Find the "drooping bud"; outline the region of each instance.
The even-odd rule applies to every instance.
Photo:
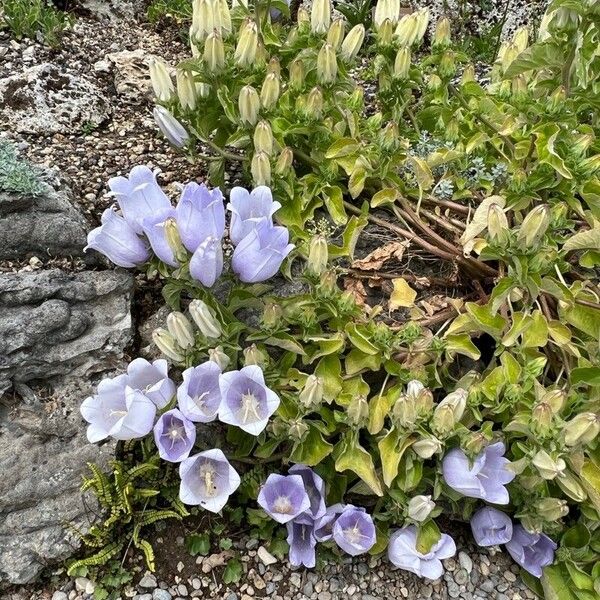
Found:
[[[400,427],[411,427],[415,422],[417,418],[417,412],[414,398],[412,396],[403,394],[398,397],[392,409],[392,421]]]
[[[174,91],[174,86],[167,66],[161,59],[151,59],[149,62],[149,69],[152,87],[156,98],[161,102],[167,102],[172,98]]]
[[[324,272],[327,267],[328,259],[328,246],[326,238],[322,235],[316,235],[312,237],[309,247],[309,254],[307,263],[307,267],[310,272],[314,274],[319,275]]]
[[[244,366],[257,365],[263,367],[268,363],[268,357],[261,351],[258,348],[254,343],[252,345],[244,349],[243,353],[244,355]]]
[[[553,412],[549,404],[542,402],[538,402],[532,410],[532,415],[531,426],[536,432],[545,433],[549,431],[553,421]]]
[[[213,10],[211,0],[193,0],[192,23],[190,27],[190,40],[197,42],[203,42],[209,33],[214,30]]]
[[[165,237],[169,246],[172,251],[175,258],[178,262],[184,262],[187,258],[187,252],[181,240],[175,219],[170,218],[165,221],[164,227],[165,233]]]
[[[306,28],[310,25],[311,21],[311,16],[308,11],[305,7],[301,6],[297,12],[297,22],[300,29]]]
[[[320,87],[314,87],[309,93],[306,105],[306,110],[308,115],[318,121],[322,116],[323,106],[323,96]]]
[[[528,47],[529,33],[527,26],[522,26],[516,30],[513,36],[512,42],[520,54],[522,52]]]
[[[334,47],[326,42],[322,47],[318,54],[317,61],[317,76],[320,82],[325,84],[332,83],[336,79],[338,70],[336,54]]]
[[[272,302],[268,302],[265,306],[263,313],[262,320],[263,325],[269,330],[277,329],[280,326],[283,313],[282,309],[279,305]]]
[[[290,63],[289,68],[289,84],[292,89],[297,90],[301,90],[304,84],[305,77],[305,73],[304,64],[302,60],[297,58]]]
[[[326,33],[330,27],[331,19],[331,11],[330,0],[314,0],[312,4],[310,19],[311,19],[311,29],[313,33],[320,34]]]
[[[206,303],[199,299],[194,299],[189,306],[189,313],[203,335],[208,338],[219,338],[222,334],[221,324],[216,317],[214,312]]]
[[[500,62],[502,72],[506,72],[512,63],[517,57],[519,54],[517,47],[512,43],[508,43],[503,49],[503,50]]]
[[[289,427],[289,433],[290,437],[294,440],[302,440],[306,434],[309,430],[309,426],[300,419],[296,419],[298,420],[291,421]]]
[[[220,35],[214,31],[206,38],[204,49],[203,59],[206,64],[208,69],[213,73],[221,70],[225,64],[225,53],[223,41]]]
[[[272,72],[266,75],[261,91],[260,96],[261,105],[267,110],[269,110],[275,106],[280,94],[280,79],[278,75]]]
[[[410,47],[416,40],[419,32],[418,17],[416,13],[411,13],[403,16],[399,21],[394,32],[395,37],[400,46]]]
[[[411,53],[408,47],[404,46],[399,49],[396,55],[394,66],[394,77],[400,80],[404,80],[408,78],[408,76],[411,64]]]
[[[281,65],[279,59],[276,57],[272,57],[269,62],[267,66],[267,73],[274,73],[278,76],[282,75],[281,74]]]
[[[426,520],[437,505],[432,501],[431,496],[417,495],[410,500],[408,504],[408,517],[414,521],[418,522],[422,522]]]
[[[451,39],[451,33],[450,35],[451,28],[449,18],[444,17],[437,21],[433,40],[432,45],[436,48],[444,48],[450,45]]]
[[[544,235],[550,223],[550,213],[547,205],[539,205],[531,210],[524,219],[517,234],[517,238],[526,248],[530,248],[539,242]]]
[[[249,67],[255,64],[258,48],[258,33],[257,26],[254,20],[248,19],[241,29],[237,45],[235,50],[234,57],[236,64],[243,67]]]
[[[587,498],[587,494],[579,482],[572,474],[565,472],[557,477],[555,480],[564,493],[569,497],[579,503],[583,502]]]
[[[564,390],[558,389],[553,389],[545,392],[541,398],[541,402],[548,404],[554,414],[559,414],[563,407],[566,399],[566,394]]]
[[[196,85],[197,94],[202,98],[207,98],[210,96],[211,90],[211,85],[203,82],[198,82]]]
[[[565,461],[561,458],[554,459],[544,450],[539,450],[532,459],[532,463],[539,473],[541,477],[547,480],[551,480],[565,471],[566,467]]]
[[[174,337],[164,328],[156,328],[152,334],[152,338],[155,344],[163,354],[172,360],[179,363],[184,361],[185,357],[183,349],[179,347]]]
[[[223,372],[225,370],[231,361],[231,360],[223,350],[222,346],[218,346],[215,348],[209,349],[208,354],[211,361],[216,363],[220,368]]]
[[[323,297],[331,297],[337,290],[338,292],[337,277],[335,272],[332,268],[322,273],[320,280],[319,287],[319,291]]]
[[[528,90],[527,81],[524,75],[521,74],[514,77],[511,81],[511,94],[513,99],[518,101],[522,101],[526,99],[528,95]]]
[[[340,53],[342,60],[349,62],[355,59],[361,49],[365,36],[365,28],[363,24],[359,24],[354,26],[346,36],[342,43]]]
[[[253,125],[257,122],[260,109],[260,98],[257,91],[251,85],[245,85],[240,91],[238,102],[238,106],[241,120],[246,123]]]
[[[288,147],[284,147],[281,151],[278,158],[275,166],[275,170],[276,174],[282,176],[287,174],[290,170],[293,164],[293,151]]]
[[[253,139],[255,150],[259,152],[263,152],[270,156],[273,152],[273,146],[274,140],[270,124],[266,121],[262,119],[255,127]]]
[[[269,157],[265,152],[258,152],[254,154],[251,163],[251,171],[254,182],[256,186],[265,185],[269,185],[271,181],[271,167]]]
[[[225,38],[232,33],[232,23],[230,10],[228,5],[227,0],[216,0],[216,5],[214,6],[215,16],[215,22],[218,21],[219,22],[220,30],[221,35]]]
[[[542,517],[546,522],[553,522],[562,518],[568,514],[569,509],[566,501],[561,499],[549,497],[545,497],[536,501],[535,506],[535,513]]]
[[[375,8],[373,21],[376,29],[380,28],[387,19],[394,25],[398,22],[400,11],[400,0],[378,0]]]
[[[504,236],[506,231],[508,231],[508,221],[506,215],[500,205],[492,203],[488,211],[488,229],[490,240],[500,240],[502,236]]]
[[[431,91],[436,91],[440,89],[443,84],[442,80],[441,79],[437,74],[433,73],[429,77],[427,84],[427,88]]]
[[[180,105],[185,110],[192,110],[196,107],[197,93],[197,89],[193,74],[189,71],[178,69],[176,73],[177,93]]]
[[[378,44],[383,47],[387,47],[391,45],[393,40],[394,31],[394,27],[392,23],[389,19],[386,19],[379,28],[376,35]]]
[[[438,452],[442,449],[442,445],[441,441],[434,437],[426,437],[418,440],[414,443],[411,447],[418,456],[424,459],[428,459]]]
[[[189,136],[186,130],[183,126],[167,109],[162,106],[156,106],[154,109],[153,114],[155,121],[162,133],[169,142],[176,147],[182,148],[189,142]]]
[[[589,444],[597,437],[600,432],[600,416],[591,412],[585,412],[577,415],[567,423],[564,428],[564,437],[565,443],[569,446],[573,446],[578,444],[585,445]]]
[[[358,395],[353,398],[347,408],[347,414],[351,423],[358,427],[364,425],[368,419],[369,411],[369,407],[366,398],[362,395]]]
[[[190,322],[183,313],[176,311],[170,313],[167,318],[167,328],[169,332],[175,339],[179,346],[184,349],[190,348],[194,345],[195,341],[194,331]]]
[[[343,39],[344,39],[345,27],[345,22],[343,18],[335,18],[332,23],[329,29],[327,36],[327,43],[331,45],[335,50],[339,49]]]
[[[322,378],[314,374],[308,376],[304,386],[299,395],[299,401],[307,409],[318,407],[321,403],[323,399],[324,386]]]
[[[422,40],[426,32],[429,23],[430,13],[428,8],[422,8],[417,10],[414,14],[416,15],[416,34],[413,43],[419,44]]]
[[[475,81],[475,70],[473,64],[469,64],[465,66],[461,79],[460,84],[463,85],[469,82]]]
[[[448,434],[461,419],[465,410],[468,392],[462,389],[458,389],[447,396],[437,405],[433,413],[432,424],[434,430],[441,434]]]

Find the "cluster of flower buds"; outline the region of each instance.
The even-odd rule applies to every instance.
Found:
[[[210,35],[214,33],[223,39],[232,33],[232,22],[231,15],[227,0],[193,0],[192,9],[192,21],[189,32],[192,45],[204,42]]]
[[[312,32],[316,34],[324,34],[328,32],[331,24],[331,7],[330,0],[314,0],[312,4],[310,16],[310,23]],[[298,18],[300,21],[301,14],[299,10],[298,14]]]

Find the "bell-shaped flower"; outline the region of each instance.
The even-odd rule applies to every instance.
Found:
[[[141,265],[148,261],[150,257],[149,249],[145,241],[140,238],[124,218],[116,213],[113,207],[109,207],[103,213],[101,219],[101,226],[94,229],[87,234],[87,246],[83,249],[86,251],[91,248],[107,256],[114,264],[126,268],[130,268]]]
[[[156,106],[153,112],[154,118],[157,125],[167,140],[174,146],[178,148],[182,148],[189,142],[189,135],[184,127],[167,109],[162,106]]]
[[[513,533],[513,526],[510,517],[505,513],[492,507],[483,507],[476,512],[472,517],[470,523],[473,535],[477,544],[484,547],[505,544],[511,540]]]
[[[464,452],[459,448],[452,449],[445,455],[442,465],[443,476],[447,485],[465,496],[482,499],[495,504],[509,504],[509,495],[505,485],[514,479],[515,473],[506,468],[510,461],[504,457],[505,447],[503,442],[497,442],[486,447],[475,459],[472,464]]]
[[[240,477],[219,448],[199,453],[183,460],[180,465],[179,471],[181,480],[179,496],[182,502],[189,505],[199,505],[211,512],[218,513],[225,505],[229,497],[240,485]]]
[[[316,564],[316,551],[315,549],[317,541],[314,535],[315,526],[312,519],[300,517],[286,524],[288,534],[287,541],[289,545],[289,561],[292,566],[303,566],[307,568],[313,568]]]
[[[207,238],[212,237],[219,240],[223,237],[225,226],[224,198],[219,188],[209,190],[206,185],[190,182],[183,188],[181,196],[176,208],[176,219],[178,231],[183,244],[189,252],[194,253]]]
[[[301,464],[295,464],[289,470],[289,474],[296,474],[301,476],[303,480],[305,489],[309,497],[310,502],[310,506],[306,514],[316,521],[326,514],[325,495],[325,481],[309,467]]]
[[[175,384],[168,376],[168,362],[164,359],[157,359],[151,363],[143,358],[135,358],[128,366],[127,371],[128,381],[127,383],[129,387],[140,391],[155,404],[158,409],[164,408],[171,400],[175,394]]]
[[[168,241],[166,224],[168,219],[173,219],[175,215],[175,211],[171,206],[170,208],[145,218],[142,223],[143,230],[149,241],[154,253],[161,261],[170,266],[175,267],[179,265],[172,248]]]
[[[270,474],[260,491],[258,497],[258,503],[270,517],[280,523],[285,524],[299,516],[310,508],[310,499],[305,489],[303,480],[300,475],[289,475],[285,476],[277,474]]]
[[[442,534],[438,542],[434,544],[428,553],[421,553],[416,549],[417,537],[417,530],[414,524],[395,531],[391,536],[388,548],[388,558],[395,566],[431,580],[437,579],[443,575],[443,567],[441,560],[449,558],[456,554],[456,544],[448,534]]]
[[[263,372],[258,365],[249,365],[238,371],[233,371],[225,373],[220,376],[219,383],[221,394],[221,403],[219,407],[218,415],[221,422],[236,426],[253,435],[257,435],[264,430],[270,417],[279,408],[280,398],[265,385]]]
[[[148,434],[152,429],[156,412],[156,405],[141,392],[130,388],[127,384],[128,377],[124,374],[111,379],[105,379],[98,385],[97,394],[84,400],[80,408],[82,416],[89,424],[87,431],[88,440],[93,443],[109,437],[119,440],[127,440],[141,438]]]
[[[338,517],[333,526],[333,538],[339,547],[352,556],[356,556],[367,552],[374,546],[376,539],[376,532],[372,517],[362,508],[347,504],[342,513]]]
[[[189,266],[191,277],[200,282],[206,287],[212,287],[223,271],[223,251],[220,237],[218,238],[211,235],[202,241],[192,256]]]
[[[506,544],[506,549],[515,561],[523,568],[531,574],[539,578],[542,576],[543,568],[552,564],[554,560],[554,555],[557,545],[552,539],[542,533],[530,533],[524,529],[521,525],[515,525],[513,531],[512,539]]]
[[[344,504],[338,503],[327,508],[325,514],[316,521],[314,535],[318,542],[325,542],[331,540],[333,537],[333,527],[338,516],[343,512],[346,507]]]
[[[272,216],[282,205],[278,202],[273,200],[272,193],[269,187],[265,186],[258,186],[250,192],[242,187],[235,187],[231,190],[230,197],[230,201],[227,206],[231,213],[231,219],[229,235],[232,242],[237,245],[252,231],[265,222],[272,226]]]
[[[287,228],[278,226],[270,226],[264,221],[258,228],[251,231],[235,248],[232,258],[232,269],[244,283],[262,282],[274,276],[279,270],[283,261],[295,246],[289,243],[289,232]]]
[[[117,201],[125,219],[136,233],[143,233],[143,220],[171,208],[170,201],[156,181],[156,173],[146,166],[136,166],[131,171],[128,177],[119,176],[110,179],[108,183],[110,189]]]
[[[193,448],[196,437],[196,432],[195,425],[188,419],[177,409],[173,409],[160,416],[154,427],[154,439],[161,458],[170,462],[179,462],[187,458]]]
[[[221,372],[219,365],[213,361],[208,361],[198,366],[187,369],[182,373],[183,381],[177,391],[178,406],[185,417],[194,422],[210,422],[216,419],[221,399],[219,384],[219,379]]]

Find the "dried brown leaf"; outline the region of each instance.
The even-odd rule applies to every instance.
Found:
[[[398,260],[402,259],[405,250],[408,244],[408,240],[401,242],[391,242],[383,246],[376,249],[370,253],[364,258],[353,261],[352,268],[363,270],[365,271],[378,270],[388,261],[394,258]]]

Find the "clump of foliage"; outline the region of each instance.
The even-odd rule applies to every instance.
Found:
[[[25,195],[38,195],[46,190],[45,184],[40,180],[39,173],[27,162],[19,158],[14,146],[9,142],[0,139],[0,191]]]
[[[258,482],[231,474],[218,495],[224,502],[238,486],[244,501],[257,499],[261,513],[287,525],[291,561],[311,565],[315,555],[298,550],[297,537],[336,544],[348,553],[388,551],[391,562],[425,576],[439,576],[440,560],[452,554],[453,541],[435,524],[439,514],[470,521],[478,544],[505,544],[534,590],[551,598],[590,600],[600,593],[600,360],[600,296],[596,268],[600,261],[598,116],[600,12],[597,3],[584,0],[553,0],[532,43],[525,28],[501,45],[487,86],[477,82],[469,56],[453,43],[448,19],[437,22],[429,51],[419,50],[429,21],[426,10],[399,19],[399,2],[380,0],[370,31],[332,19],[328,1],[314,0],[311,14],[300,8],[296,24],[286,24],[284,2],[226,3],[197,0],[190,30],[192,58],[177,66],[176,87],[163,63],[152,64],[157,123],[171,143],[209,163],[211,184],[223,183],[226,163],[236,162],[257,188],[244,201],[252,208],[245,227],[239,188],[231,193],[232,276],[224,269],[219,249],[224,232],[223,199],[216,190],[200,192],[202,222],[219,223],[201,240],[188,240],[184,193],[176,210],[159,199],[152,223],[131,209],[135,188],[111,181],[124,217],[110,211],[89,243],[123,266],[144,265],[164,278],[163,293],[173,312],[154,340],[171,362],[185,370],[219,364],[219,394],[209,420],[219,419],[225,428],[230,461],[263,463],[269,476]],[[406,253],[416,248],[452,266],[463,295],[429,318],[415,306],[417,292],[406,275],[361,261],[348,268],[359,236],[369,222],[390,231]],[[204,505],[215,507],[210,491],[215,470],[191,493],[194,466],[210,458],[213,470],[232,468],[223,456],[194,454],[196,429],[188,424],[189,374],[177,391],[177,415],[174,383],[169,398],[155,406],[141,387],[138,438],[148,434],[158,412],[160,432],[178,430],[183,446],[166,450],[155,428],[156,447],[164,460],[181,460],[181,499],[193,503],[205,492]],[[387,305],[369,306],[340,285],[339,279],[363,274],[367,279],[390,278],[394,288]],[[273,234],[282,246],[269,239],[263,258],[296,282],[298,292],[282,296],[252,250]],[[117,222],[131,241],[125,253],[103,235]],[[363,80],[377,83],[376,102],[365,105]],[[360,56],[368,57],[358,84],[351,74]],[[82,411],[93,426],[91,408],[104,401],[100,392]],[[323,507],[306,508],[305,495],[322,498]],[[243,365],[258,377],[254,384],[243,383]],[[210,289],[220,276],[228,283],[216,296]],[[123,421],[103,434],[123,435]],[[281,208],[266,201],[268,185]],[[401,306],[408,309],[400,321],[391,318]],[[276,475],[290,463],[295,464],[282,479]],[[297,248],[288,248],[286,227]],[[211,10],[210,28],[202,16]],[[157,185],[146,172],[145,185]],[[262,316],[248,319],[249,308]]]
[[[192,2],[189,0],[152,0],[147,10],[148,19],[152,22],[157,22],[165,18],[169,18],[174,19],[179,22],[186,22],[191,19],[192,11]]]
[[[72,24],[72,18],[66,13],[57,9],[46,0],[3,0],[2,6],[0,10],[0,28],[5,28],[9,30],[14,38],[18,40],[25,38],[35,39],[39,35],[44,42],[52,47],[58,46],[63,34]]]

